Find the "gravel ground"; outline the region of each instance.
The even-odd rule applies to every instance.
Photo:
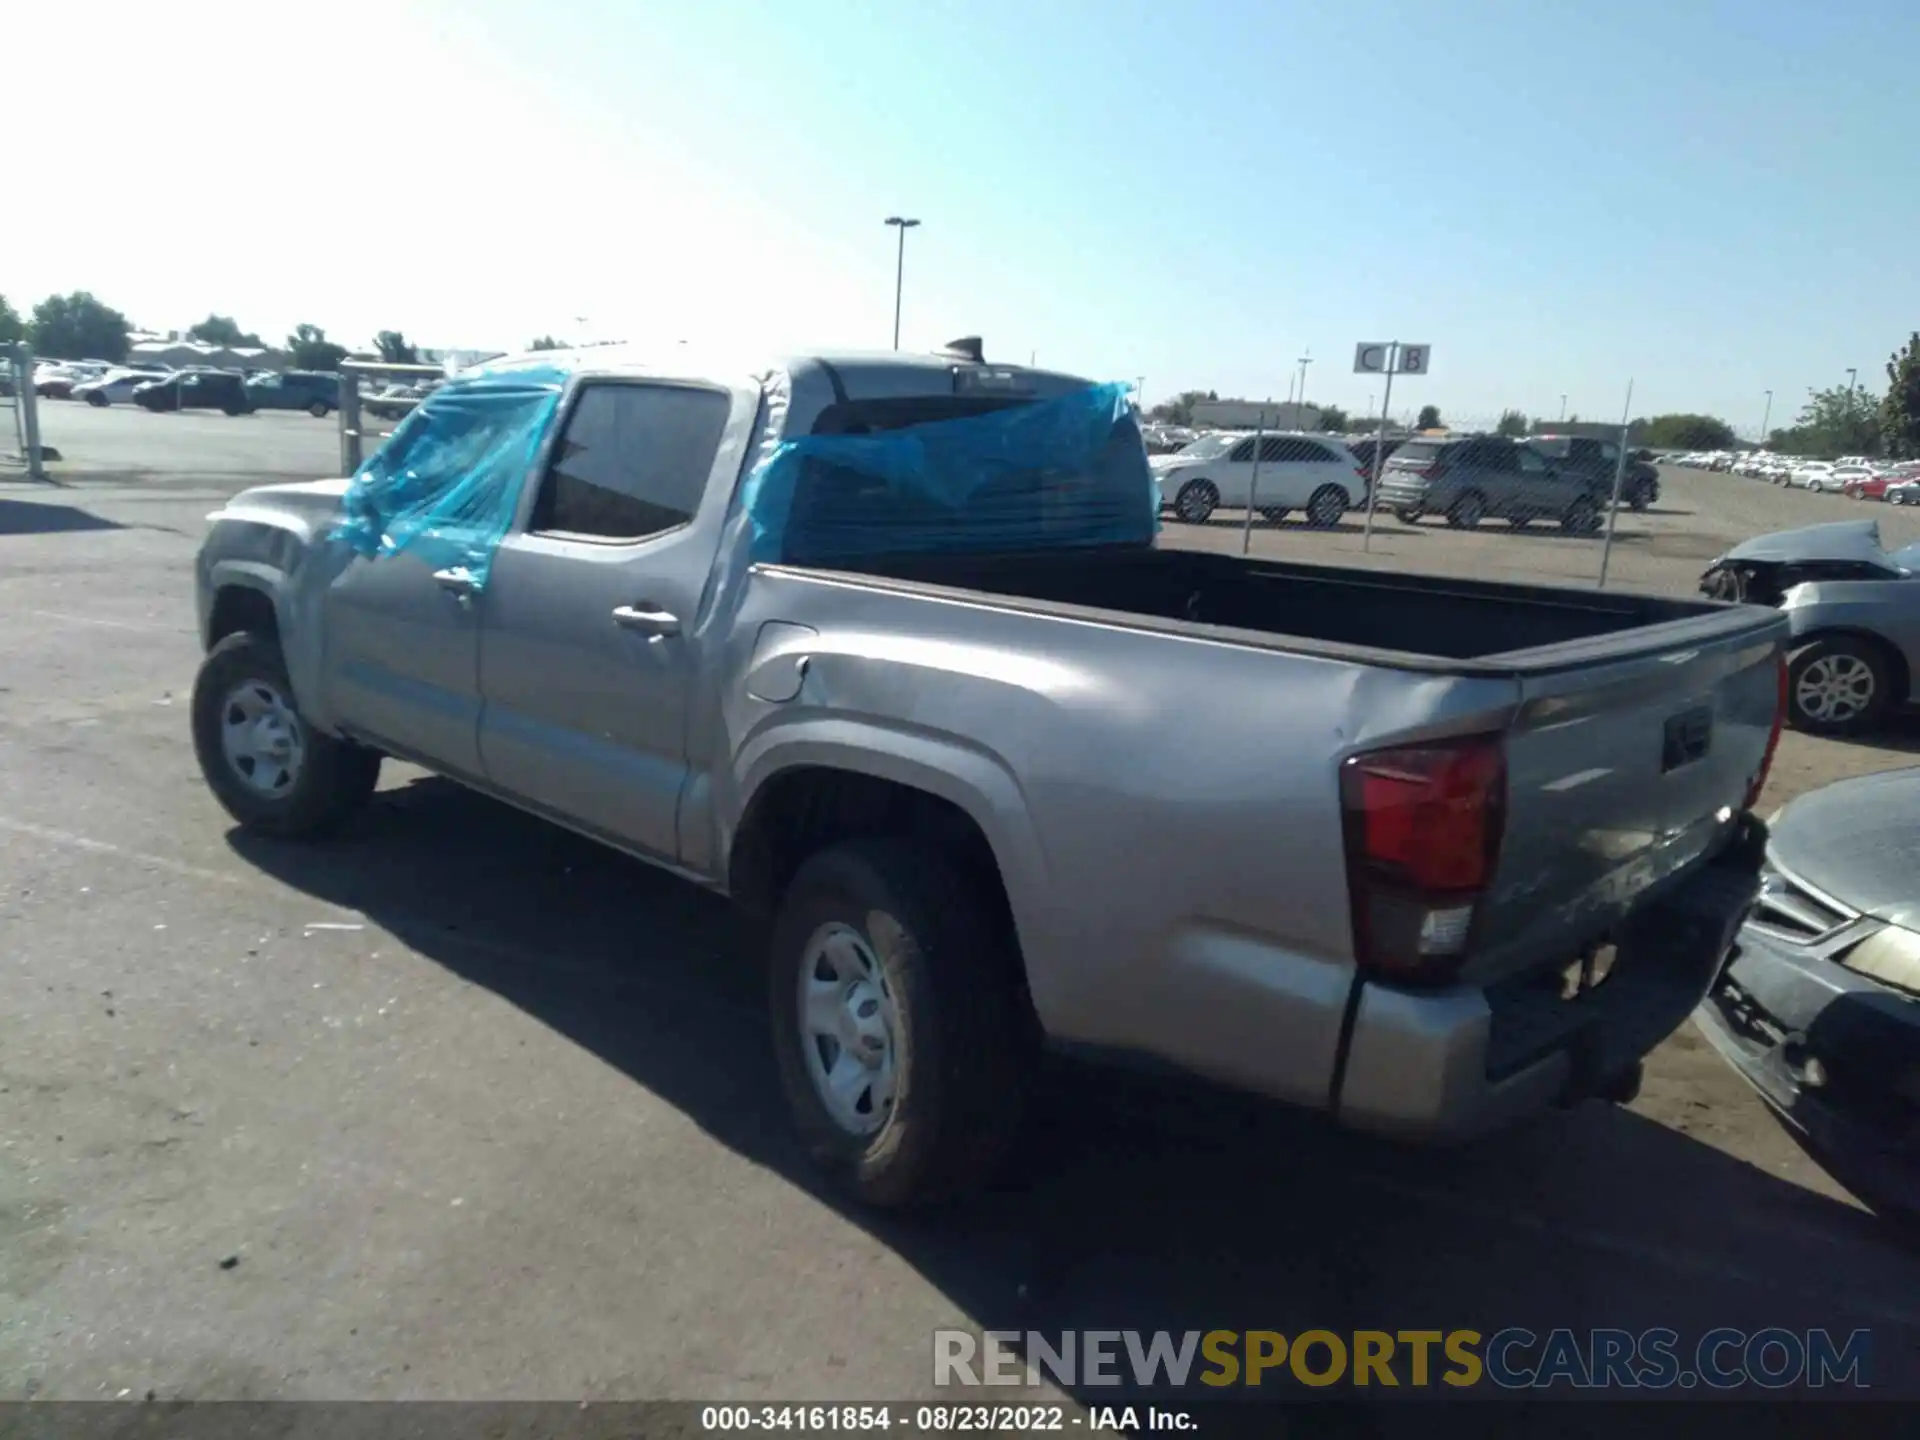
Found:
[[[234,834],[197,778],[184,706],[196,662],[188,568],[205,516],[258,457],[264,474],[326,474],[336,457],[330,427],[305,416],[153,417],[47,405],[49,438],[70,454],[62,487],[0,486],[0,954],[0,1398],[226,1398],[906,1398],[928,1393],[933,1327],[1627,1326],[1871,1329],[1882,1394],[1919,1390],[1920,1260],[1806,1160],[1689,1029],[1656,1054],[1642,1099],[1626,1109],[1592,1104],[1460,1153],[1405,1153],[1329,1134],[1313,1121],[1212,1092],[1063,1070],[1052,1081],[1027,1161],[1000,1191],[934,1223],[875,1220],[817,1192],[787,1137],[773,1083],[758,983],[709,896],[401,766],[354,832],[324,847],[275,847]],[[1614,571],[1621,582],[1686,594],[1706,557],[1755,530],[1871,513],[1895,540],[1916,538],[1920,517],[1726,477],[1675,473],[1656,513],[1626,521]],[[1594,574],[1597,542],[1401,528],[1389,518],[1369,558],[1358,534],[1255,529],[1258,553],[1536,579]],[[1786,737],[1766,804],[1842,775],[1907,763],[1912,735],[1869,747]],[[1167,540],[1237,549],[1241,532],[1226,520]],[[159,433],[196,440],[172,470],[151,459]],[[90,479],[86,463],[143,477]]]

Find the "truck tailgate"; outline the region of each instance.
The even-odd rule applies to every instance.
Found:
[[[1619,922],[1665,880],[1689,868],[1722,843],[1765,761],[1780,702],[1780,648],[1787,629],[1779,616],[1756,607],[1733,608],[1625,633],[1489,659],[1511,663],[1520,680],[1520,700],[1507,737],[1507,816],[1496,872],[1464,979],[1486,982],[1530,966],[1567,961],[1611,937]]]

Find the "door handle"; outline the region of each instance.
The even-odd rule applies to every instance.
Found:
[[[478,593],[480,587],[476,578],[464,567],[452,567],[434,572],[433,578],[442,588],[463,598],[470,597]]]
[[[643,603],[637,606],[618,606],[611,612],[615,623],[622,628],[647,634],[653,638],[677,636],[680,632],[680,620],[676,615]]]

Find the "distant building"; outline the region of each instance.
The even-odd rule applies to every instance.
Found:
[[[285,369],[289,358],[281,351],[260,347],[229,347],[190,341],[159,339],[135,340],[128,348],[127,363],[134,365],[150,365],[174,368],[197,366],[248,371]]]
[[[1196,428],[1250,430],[1261,428],[1286,431],[1319,429],[1320,409],[1288,402],[1234,400],[1195,400],[1192,409],[1192,423]]]

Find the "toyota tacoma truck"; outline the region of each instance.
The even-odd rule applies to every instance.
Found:
[[[366,475],[245,490],[212,515],[195,574],[204,660],[192,699],[192,738],[209,787],[241,826],[285,837],[327,831],[370,799],[384,756],[412,762],[732,897],[764,952],[778,1069],[808,1150],[861,1200],[882,1207],[930,1201],[980,1182],[1006,1154],[1042,1047],[1179,1069],[1409,1140],[1453,1140],[1584,1098],[1629,1099],[1643,1059],[1705,996],[1754,897],[1765,832],[1751,813],[1780,735],[1783,617],[1762,607],[1293,564],[1160,545],[1156,494],[1129,399],[1072,466],[1034,450],[1093,386],[1072,376],[989,363],[959,342],[949,354],[813,355],[764,365],[649,368],[613,347],[539,356],[553,396],[523,451],[476,441],[460,452],[510,478],[483,564],[454,564],[403,537],[450,527],[365,515]],[[407,424],[454,416],[480,378],[445,385]],[[978,456],[977,476],[934,486],[921,471],[954,454]]]

